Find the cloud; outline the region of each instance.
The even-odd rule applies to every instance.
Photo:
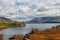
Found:
[[[24,18],[25,17],[26,19],[25,20],[28,20],[28,18],[30,18],[30,17],[33,18],[33,16],[37,16],[40,15],[40,16],[43,15],[43,16],[60,16],[60,12],[59,12],[60,10],[59,10],[60,9],[60,5],[57,4],[60,4],[60,0],[0,0],[0,16],[4,16],[4,17],[7,17],[11,19],[16,20],[17,19],[18,20],[17,18],[20,17]],[[27,18],[27,17],[29,17]],[[24,19],[23,20],[24,20]]]

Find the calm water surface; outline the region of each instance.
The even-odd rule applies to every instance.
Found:
[[[53,26],[60,25],[60,23],[41,23],[39,24],[26,24],[26,27],[22,28],[10,28],[0,31],[0,34],[4,34],[4,40],[8,40],[9,38],[10,37],[17,34],[21,34],[25,35],[27,33],[31,32],[32,28],[37,28],[41,30],[45,29],[50,28]]]

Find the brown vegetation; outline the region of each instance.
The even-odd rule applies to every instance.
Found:
[[[43,30],[33,29],[30,35],[30,40],[60,40],[60,25],[59,25],[55,27],[53,27],[50,29]]]
[[[0,34],[0,40],[3,40],[3,34]]]
[[[31,33],[27,34],[25,36],[17,35],[13,36],[15,37],[11,37],[15,40],[27,40],[25,39],[34,40],[60,40],[60,25],[59,25],[55,27],[50,28],[52,29],[40,30],[36,29],[32,29]],[[9,39],[11,40],[11,38]]]

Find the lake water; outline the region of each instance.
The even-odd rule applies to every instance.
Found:
[[[50,28],[53,26],[55,26],[60,25],[60,23],[42,23],[38,24],[26,24],[26,27],[22,28],[10,28],[0,31],[0,34],[4,34],[4,40],[8,40],[9,38],[10,37],[17,34],[21,34],[25,35],[27,33],[31,32],[32,28],[37,28],[41,30],[45,29]]]

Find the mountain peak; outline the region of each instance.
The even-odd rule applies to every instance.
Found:
[[[0,17],[0,21],[8,22],[12,20],[9,19],[4,17]]]

